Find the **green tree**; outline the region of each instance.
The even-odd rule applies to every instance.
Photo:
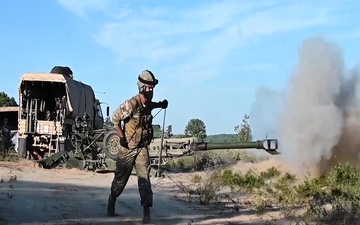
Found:
[[[242,120],[242,122],[241,126],[237,125],[238,126],[235,126],[234,130],[238,135],[238,140],[242,142],[251,141],[252,141],[253,137],[252,136],[252,130],[249,121],[249,115],[245,114]]]
[[[0,107],[7,106],[17,106],[17,104],[14,98],[13,97],[9,97],[5,92],[0,92]]]
[[[206,127],[204,122],[200,119],[196,119],[191,119],[186,126],[185,130],[184,132],[186,136],[191,136],[196,137],[201,140],[205,139],[207,136],[206,131]]]

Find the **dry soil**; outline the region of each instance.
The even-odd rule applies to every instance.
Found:
[[[141,224],[142,214],[136,176],[132,175],[126,187],[116,204],[117,217],[106,217],[106,210],[107,199],[113,174],[103,174],[75,169],[56,169],[46,170],[31,161],[23,160],[19,162],[0,162],[0,224],[100,224],[104,225],[111,224]],[[181,195],[175,182],[182,181],[186,183],[192,174],[170,174],[163,178],[151,177],[154,196],[154,206],[152,210],[152,224],[164,224],[169,225],[178,224],[264,224],[268,218],[259,219],[251,210],[247,209],[225,213],[209,206],[205,206],[181,200]],[[240,163],[234,169],[242,169],[255,168],[255,164],[251,165]],[[268,167],[272,165],[272,161],[259,163],[260,169],[264,166]],[[287,224],[278,220],[273,224]],[[272,216],[277,217],[276,211]]]

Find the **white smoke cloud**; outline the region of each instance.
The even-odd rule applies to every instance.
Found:
[[[274,91],[264,88],[260,89],[250,115],[254,134],[261,135],[265,132],[270,132],[273,139],[275,135],[279,140],[279,149],[282,160],[296,172],[303,172],[307,170],[314,172],[318,175],[327,171],[329,167],[340,161],[347,160],[357,162],[359,156],[357,152],[360,142],[357,136],[360,132],[360,95],[359,68],[356,68],[346,76],[342,50],[334,43],[329,42],[324,39],[316,37],[305,39],[299,51],[299,61],[290,81],[287,93]]]

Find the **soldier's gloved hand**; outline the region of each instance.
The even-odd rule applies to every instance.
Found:
[[[128,149],[128,143],[126,139],[126,137],[120,137],[120,145],[123,147]]]
[[[165,98],[164,100],[160,102],[161,108],[166,109],[168,106],[168,102]]]

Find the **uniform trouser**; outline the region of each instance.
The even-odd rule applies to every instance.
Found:
[[[144,207],[148,206],[152,208],[153,202],[153,194],[152,190],[149,176],[150,170],[150,165],[148,149],[145,147],[130,150],[129,149],[121,148],[122,149],[120,153],[116,162],[116,168],[113,181],[111,187],[111,195],[112,195],[118,198],[123,191],[127,183],[132,171],[134,165],[137,174],[138,180],[138,187],[141,200],[140,204]]]

